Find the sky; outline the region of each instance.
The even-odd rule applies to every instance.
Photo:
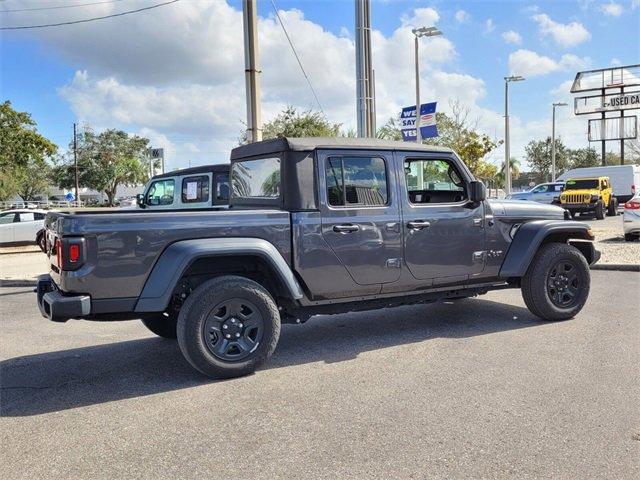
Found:
[[[31,112],[40,132],[65,149],[71,140],[73,122],[96,129],[117,128],[148,137],[154,147],[164,147],[167,169],[227,161],[230,149],[237,145],[246,118],[241,0],[181,0],[176,3],[143,12],[87,23],[47,28],[0,31],[1,100],[10,100],[17,110]],[[516,1],[426,1],[372,0],[372,59],[376,80],[377,123],[379,127],[415,101],[413,26],[437,26],[445,35],[420,41],[421,101],[438,101],[438,110],[448,113],[454,100],[468,108],[470,121],[497,141],[504,137],[504,75],[521,74],[527,80],[510,85],[511,153],[524,164],[524,147],[531,139],[542,139],[551,134],[551,103],[563,100],[571,105],[557,110],[556,132],[568,147],[587,147],[587,118],[574,116],[569,89],[577,71],[640,63],[640,0]],[[321,103],[316,103],[276,18],[271,0],[258,0],[263,120],[268,121],[289,104],[302,110],[322,108],[328,120],[356,129],[354,0],[273,0]],[[158,4],[167,0],[0,0],[0,26],[5,27],[65,22],[108,15]],[[498,165],[503,159],[504,149],[500,146],[488,158]]]

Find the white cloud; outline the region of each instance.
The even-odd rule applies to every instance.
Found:
[[[512,74],[532,77],[544,75],[554,72],[564,70],[582,70],[590,67],[591,61],[588,57],[582,58],[572,54],[565,54],[557,61],[551,58],[526,49],[520,49],[515,52],[511,53],[509,57],[509,67]]]
[[[454,16],[457,22],[462,23],[469,21],[470,17],[470,16],[466,11],[462,10],[457,10]]]
[[[559,23],[552,20],[547,14],[541,13],[533,16],[532,19],[538,23],[540,32],[546,36],[551,36],[556,43],[561,46],[566,48],[573,47],[590,39],[591,35],[589,31],[579,22],[573,22],[566,24]]]
[[[640,6],[640,0],[632,0],[631,3],[631,8],[634,9],[639,8]]]
[[[521,35],[517,32],[513,30],[510,30],[503,33],[502,36],[503,39],[506,43],[515,45],[519,45],[523,42],[522,41]]]
[[[615,17],[619,17],[623,12],[623,5],[619,4],[612,1],[609,3],[601,6],[601,10],[605,15]]]
[[[486,20],[485,25],[485,32],[487,33],[491,33],[495,30],[495,26],[492,18],[490,18]]]
[[[614,67],[621,66],[622,64],[621,60],[615,57],[611,59],[610,64],[610,65]]]
[[[401,19],[402,25],[411,27],[434,26],[438,22],[440,17],[437,11],[434,8],[428,7],[426,8],[418,8],[414,10],[412,16],[403,15]]]

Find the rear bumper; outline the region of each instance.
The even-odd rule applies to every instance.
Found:
[[[41,313],[44,317],[56,322],[64,322],[70,319],[77,318],[81,318],[90,315],[91,311],[91,298],[87,295],[63,295],[57,288],[50,275],[46,274],[38,277],[36,292],[38,306]]]

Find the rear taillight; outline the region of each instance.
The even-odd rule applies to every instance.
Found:
[[[77,244],[71,244],[69,247],[69,261],[72,263],[77,263],[80,257],[80,246]]]
[[[79,269],[84,264],[86,252],[85,249],[85,238],[81,237],[70,237],[68,238],[56,239],[55,247],[56,251],[56,261],[58,268],[62,271],[73,271]]]
[[[627,209],[632,210],[636,210],[640,209],[640,202],[633,201],[629,201],[624,204],[624,208]]]
[[[62,269],[63,262],[62,255],[62,243],[60,239],[56,239],[55,242],[56,257],[56,261],[58,269]]]

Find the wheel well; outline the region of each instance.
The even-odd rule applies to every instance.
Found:
[[[207,280],[224,275],[236,275],[245,277],[255,281],[267,289],[275,300],[290,298],[290,293],[284,285],[278,274],[269,262],[259,255],[223,255],[221,256],[210,256],[198,258],[192,262],[182,275],[177,285],[177,290],[183,293],[185,289],[189,292]]]
[[[541,246],[550,243],[567,243],[577,248],[585,258],[588,264],[594,263],[594,250],[590,241],[592,238],[588,237],[585,232],[579,231],[573,231],[571,232],[562,232],[552,233],[545,237],[541,245]]]

